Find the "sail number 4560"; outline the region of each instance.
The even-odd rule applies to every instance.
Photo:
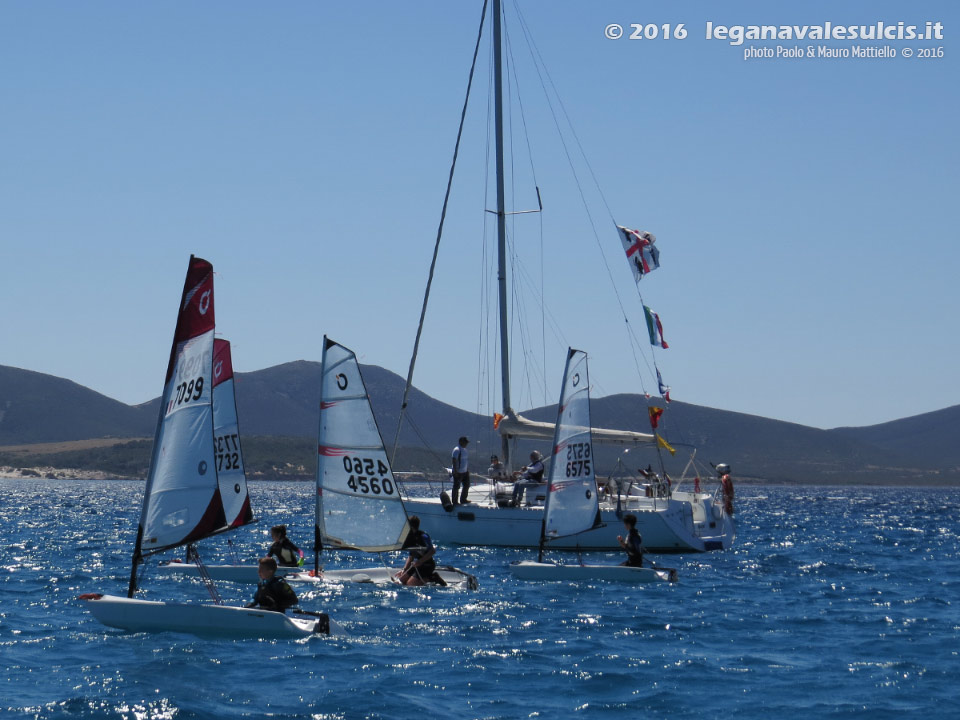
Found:
[[[381,494],[392,495],[394,491],[393,483],[388,476],[389,468],[382,460],[345,456],[343,460],[344,469],[349,475],[347,483],[348,487],[355,492],[377,495]]]

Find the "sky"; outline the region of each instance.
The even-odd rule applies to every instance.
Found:
[[[652,356],[677,400],[827,428],[880,423],[960,403],[958,382],[960,118],[956,3],[836,2],[667,2],[507,0],[505,24],[510,46],[507,210],[533,210],[538,186],[545,211],[509,218],[514,396],[517,409],[556,402],[567,344],[589,352],[594,395],[656,390]],[[241,373],[295,360],[319,360],[324,333],[355,350],[361,360],[406,375],[480,17],[481,2],[94,2],[0,3],[0,363],[64,377],[129,404],[159,396],[188,258],[192,252],[215,265],[218,333],[234,342],[234,365]],[[499,408],[492,287],[493,195],[488,163],[490,34],[485,32],[414,382],[422,390],[450,404],[487,414]],[[705,25],[823,25],[943,22],[942,41],[707,40]],[[643,310],[611,221],[655,233],[662,266],[639,283],[644,301],[660,314],[670,349],[635,353],[625,321],[643,341]],[[746,48],[793,48],[892,47],[895,58],[744,58]],[[686,38],[630,40],[633,23],[685,28]],[[550,76],[532,62],[517,7]],[[612,22],[626,28],[619,40],[604,37]]]

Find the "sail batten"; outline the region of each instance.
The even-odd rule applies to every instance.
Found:
[[[324,543],[343,548],[379,552],[399,549],[408,532],[407,517],[386,453],[355,354],[344,347],[325,337],[322,364],[320,415],[316,485],[316,524]]]

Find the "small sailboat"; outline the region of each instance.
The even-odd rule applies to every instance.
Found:
[[[538,560],[512,563],[510,570],[515,577],[527,580],[610,580],[630,582],[653,582],[676,580],[676,571],[655,568],[614,565],[559,564],[544,561],[543,555],[548,542],[573,536],[603,527],[598,498],[590,418],[589,377],[586,353],[571,348],[568,352],[559,404],[540,536]]]
[[[402,550],[409,531],[408,516],[389,462],[355,353],[349,349],[325,337],[323,349],[315,508],[315,558],[313,571],[286,576],[289,581],[330,582],[396,583],[395,575],[403,568],[386,566],[335,570],[320,570],[319,559],[324,544],[331,547],[377,553]],[[474,576],[450,566],[437,566],[432,584],[476,590],[477,582]]]
[[[105,625],[131,631],[146,632],[170,631],[244,638],[293,638],[336,632],[340,629],[325,613],[299,613],[289,616],[282,613],[223,605],[209,577],[205,578],[215,604],[150,601],[134,598],[138,585],[138,569],[151,555],[194,543],[253,521],[242,466],[233,394],[229,344],[215,342],[213,267],[208,261],[191,256],[184,286],[164,386],[152,456],[136,538],[127,597],[90,593],[79,596],[93,615]]]

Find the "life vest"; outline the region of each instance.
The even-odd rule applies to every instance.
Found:
[[[276,557],[280,566],[289,567],[295,567],[303,564],[303,552],[287,538],[283,539],[274,543],[271,547],[268,554]]]

